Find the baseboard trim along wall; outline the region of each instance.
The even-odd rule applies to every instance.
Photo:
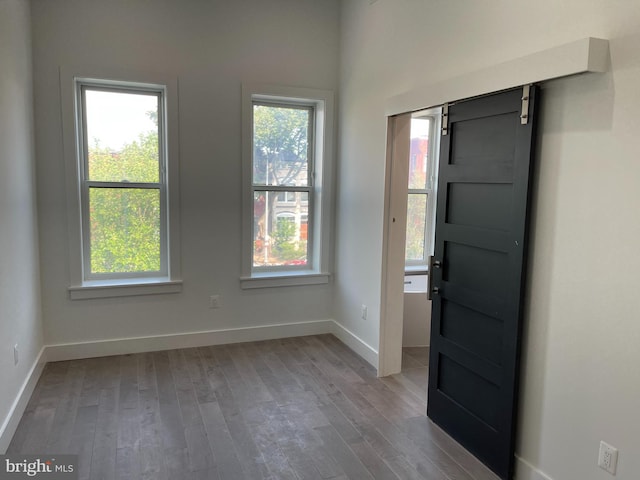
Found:
[[[21,387],[14,401],[8,414],[0,428],[0,454],[5,454],[6,451],[16,430],[46,363],[46,347],[43,347],[34,362]]]
[[[535,467],[521,457],[516,454],[516,465],[515,480],[553,480],[553,479],[540,470]]]
[[[47,361],[58,361],[145,352],[226,344],[311,335],[333,333],[335,322],[331,320],[316,321],[225,329],[143,337],[114,339],[99,341],[51,345],[47,346]]]
[[[155,336],[114,339],[98,341],[50,345],[44,346],[26,378],[0,431],[0,453],[4,453],[8,447],[46,363],[58,361],[165,350],[275,339],[322,334],[333,334],[373,366],[377,365],[379,355],[376,350],[350,331],[331,319],[315,321],[195,332]]]
[[[375,368],[377,368],[378,362],[378,351],[364,341],[352,332],[337,322],[334,321],[334,330],[331,332],[346,345],[368,362]]]
[[[49,362],[154,351],[235,343],[322,334],[333,334],[372,365],[377,365],[378,352],[373,348],[353,333],[332,319],[317,321],[215,330],[144,337],[114,339],[98,341],[50,345],[46,346],[46,358]]]

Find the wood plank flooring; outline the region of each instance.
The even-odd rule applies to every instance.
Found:
[[[277,340],[50,363],[46,366],[7,453],[79,454],[79,479],[201,480],[306,479],[358,480],[362,479],[497,480],[494,475],[426,418],[426,368],[423,353],[405,351],[406,369],[400,374],[380,379],[373,368],[330,334]]]

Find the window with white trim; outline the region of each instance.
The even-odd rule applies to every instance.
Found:
[[[169,168],[167,93],[167,85],[74,77],[72,92],[63,92],[63,99],[72,93],[73,120],[62,117],[67,139],[72,123],[74,144],[73,165],[69,164],[69,175],[75,185],[70,192],[71,213],[76,213],[70,220],[71,248],[71,298],[76,299],[179,291],[176,228],[177,203],[169,201],[169,180],[177,171],[176,167]],[[65,151],[69,151],[70,140],[65,140]],[[178,186],[175,180],[170,186]]]
[[[439,146],[440,109],[435,109],[413,113],[411,121],[407,214],[407,223],[405,257],[405,270],[410,271],[426,271],[427,267],[428,257],[433,254],[435,227],[437,172],[437,158]]]
[[[330,182],[332,112],[333,102],[331,93],[321,90],[266,86],[245,86],[243,88],[243,155],[244,189],[243,268],[242,287],[247,288],[327,282]]]

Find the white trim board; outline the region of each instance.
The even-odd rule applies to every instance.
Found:
[[[410,91],[390,98],[386,103],[386,115],[391,116],[441,105],[448,102],[491,93],[528,84],[536,83],[553,79],[590,72],[605,72],[609,66],[609,41],[590,37],[535,53],[433,84],[422,85]]]
[[[331,333],[375,368],[377,369],[378,361],[378,351],[352,332],[337,322],[333,321],[334,329]]]
[[[45,346],[47,362],[58,361],[165,350],[237,343],[322,334],[333,334],[373,366],[377,366],[378,352],[372,347],[350,331],[331,319],[314,321],[250,327],[193,332],[144,337],[126,338],[51,345]]]
[[[52,345],[46,347],[48,361],[58,361],[126,354],[217,345],[321,334],[334,333],[334,320],[320,320],[316,321],[214,330],[143,337],[137,337]]]
[[[407,201],[406,188],[409,169],[409,155],[411,116],[409,113],[387,118],[387,145],[385,163],[385,171],[383,256],[381,290],[379,348],[378,376],[385,376],[401,372],[402,356],[403,323],[405,296],[404,289],[406,228],[407,218]]]
[[[36,358],[19,391],[0,429],[0,455],[5,453],[13,437],[29,401],[46,363],[46,347],[43,347]]]
[[[515,480],[551,480],[553,479],[540,470],[532,465],[527,461],[520,457],[521,456],[516,455],[516,467],[514,476]]]

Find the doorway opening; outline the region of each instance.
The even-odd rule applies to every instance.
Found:
[[[394,195],[407,195],[404,259],[403,305],[401,375],[402,381],[418,395],[426,410],[430,332],[431,302],[428,296],[429,256],[433,256],[438,176],[438,163],[441,122],[441,108],[433,108],[412,113],[410,118],[409,139],[409,153],[408,157],[394,159],[395,162],[408,162],[407,168],[406,191],[394,192]]]
[[[444,105],[441,128],[438,137],[442,143],[433,156],[438,158],[438,193],[437,218],[431,229],[433,236],[426,234],[429,215],[417,213],[428,211],[430,176],[421,163],[426,148],[421,148],[421,118],[415,114],[398,115],[390,120],[393,131],[390,170],[392,179],[390,192],[389,253],[394,247],[404,251],[404,275],[415,261],[415,271],[426,269],[427,282],[425,296],[432,302],[417,309],[430,314],[428,370],[419,375],[427,381],[427,416],[488,466],[502,478],[510,478],[513,472],[525,273],[530,189],[538,87],[527,85],[519,88]],[[388,315],[381,336],[381,348],[398,347],[389,342]],[[412,349],[400,356],[401,375],[407,375]],[[408,311],[402,303],[399,308],[403,318],[398,327],[404,331]],[[387,264],[387,282],[397,280],[392,275],[398,268]],[[416,229],[426,233],[416,244]],[[407,196],[403,201],[395,197],[405,191]],[[385,297],[386,307],[394,304]],[[419,341],[416,334],[408,341]],[[423,362],[415,368],[425,368]]]

